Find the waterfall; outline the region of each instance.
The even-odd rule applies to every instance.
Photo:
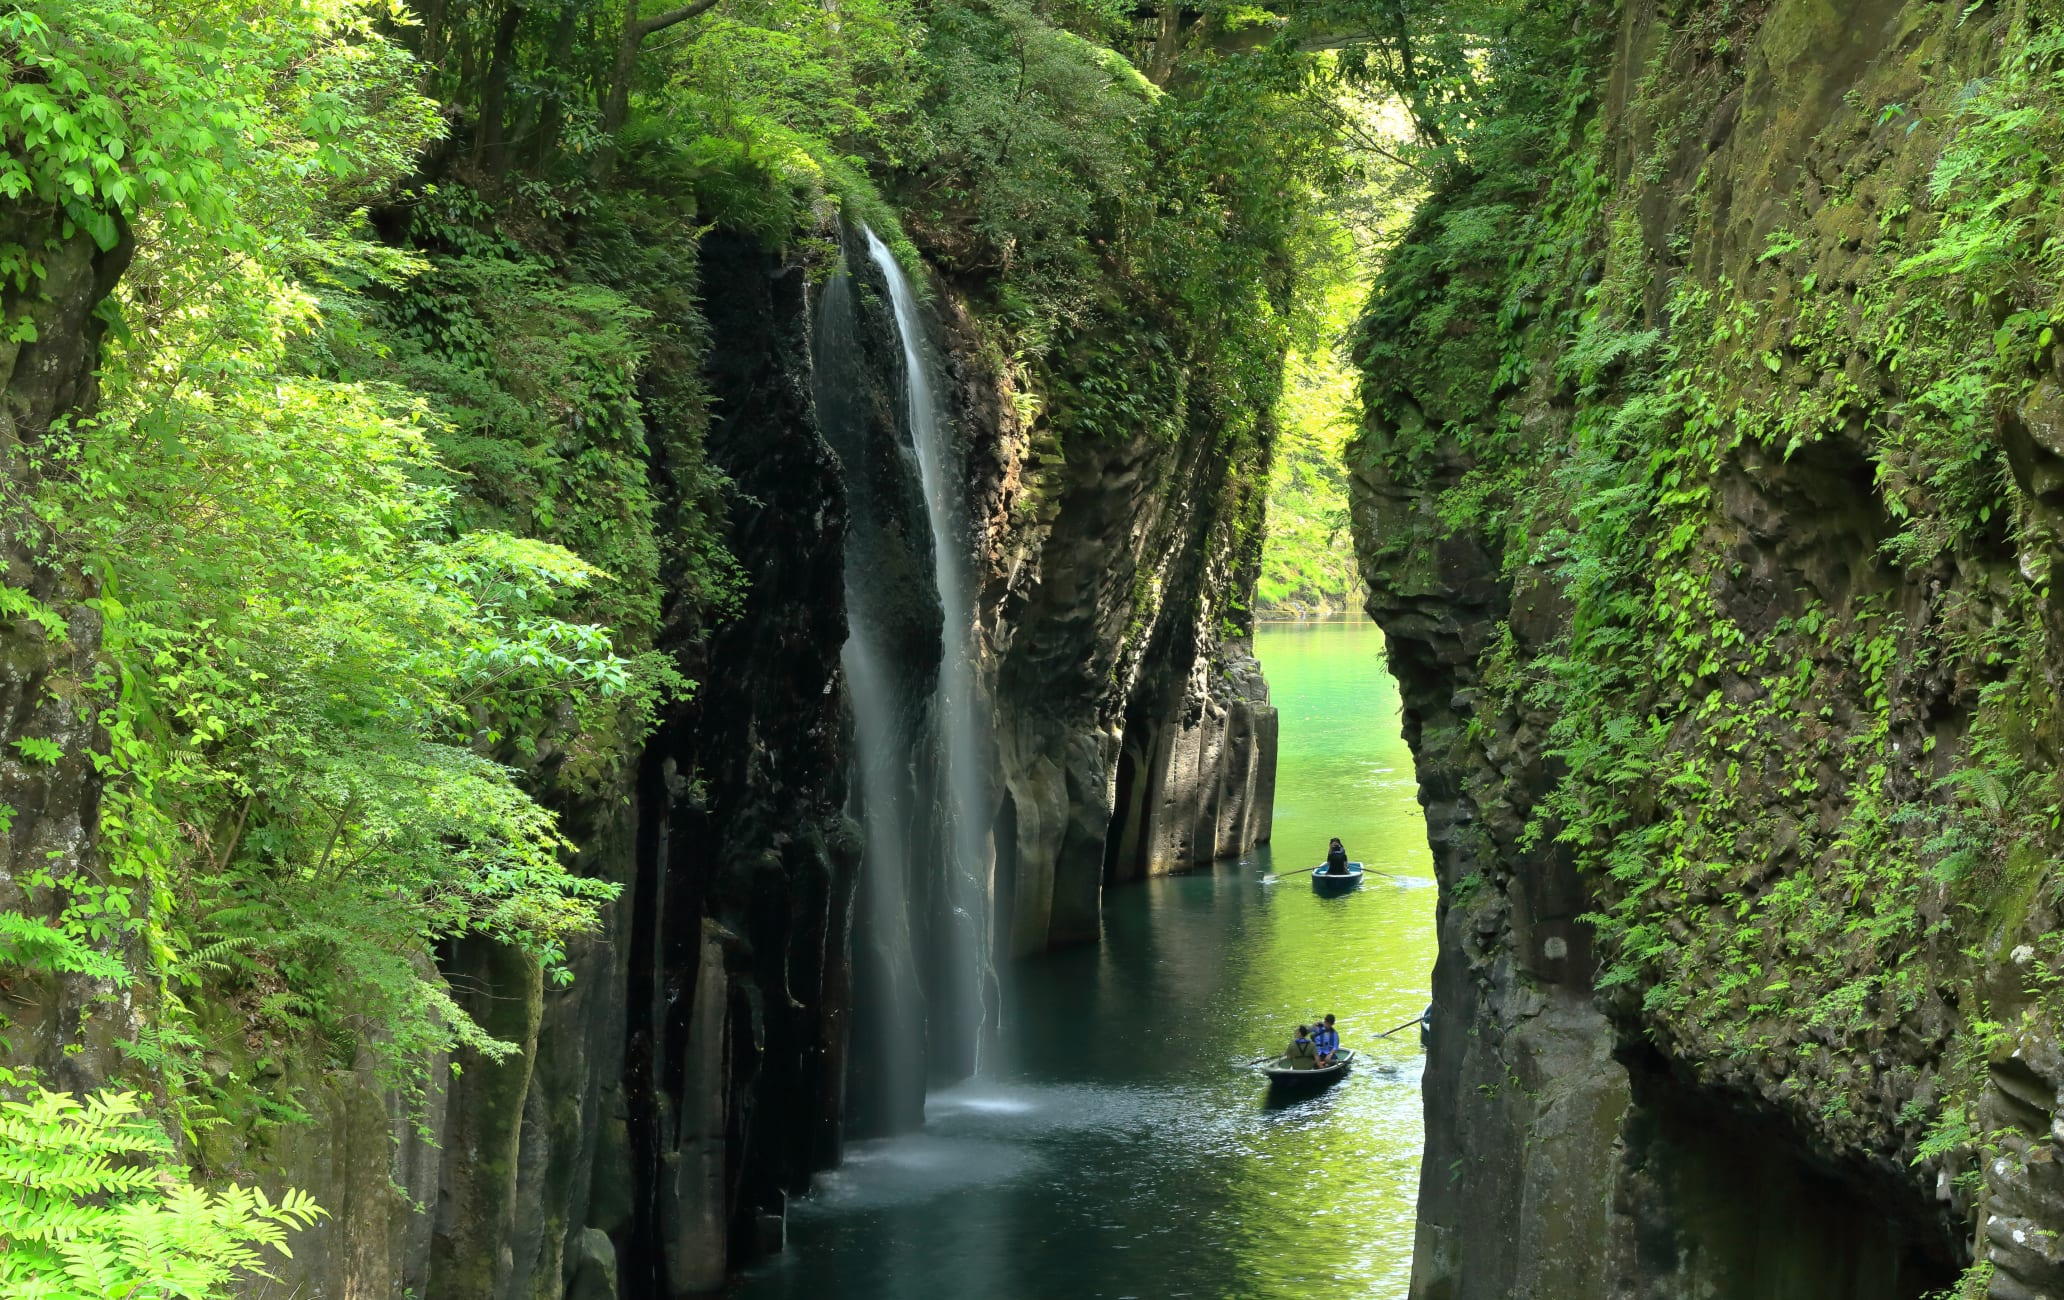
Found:
[[[855,776],[853,810],[863,829],[862,895],[856,941],[852,1116],[861,1130],[904,1130],[921,1120],[924,1089],[963,1077],[976,1069],[991,982],[991,801],[983,700],[976,668],[973,539],[958,451],[935,384],[936,368],[912,288],[890,251],[871,231],[863,231],[871,263],[888,289],[889,311],[872,330],[848,262],[827,286],[820,309],[816,384],[820,423],[844,465],[849,510],[846,569],[849,638],[841,653],[853,709]],[[890,419],[883,398],[898,398]]]
[[[989,926],[993,855],[985,713],[975,668],[976,611],[974,606],[973,545],[964,475],[952,473],[958,462],[932,383],[931,361],[909,283],[889,249],[870,230],[866,232],[870,255],[888,283],[904,358],[906,415],[919,464],[935,560],[935,582],[942,609],[942,658],[933,714],[937,728],[946,857],[942,996],[950,1001],[955,1022],[965,1031],[966,1059],[947,1062],[934,1076],[962,1077],[978,1068],[982,995],[992,944]]]

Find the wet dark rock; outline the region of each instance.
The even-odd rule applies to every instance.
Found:
[[[1462,448],[1426,434],[1463,414],[1436,409],[1445,395],[1386,389],[1352,482],[1356,548],[1402,693],[1442,893],[1413,1300],[1593,1300],[1604,1297],[1902,1300],[1947,1288],[1971,1257],[1992,1262],[1994,1300],[2064,1294],[2056,1243],[2064,1229],[2064,1057],[2012,954],[2055,927],[2048,905],[1998,899],[1985,952],[1943,943],[1944,897],[1922,900],[1906,959],[1926,972],[1904,998],[1859,996],[1856,1028],[1780,1012],[1730,1040],[1698,1016],[1649,999],[1639,979],[1602,987],[1588,923],[1614,886],[1576,871],[1549,824],[1528,835],[1528,820],[1561,773],[1547,747],[1555,706],[1493,678],[1557,644],[1572,614],[1524,557],[1500,554],[1502,531],[1440,521],[1441,499],[1475,468]],[[1954,51],[1974,76],[1997,55],[2000,30],[1972,9],[1961,26],[1924,3],[1778,0],[1739,11],[1743,84],[1692,113],[1657,71],[1684,50],[1656,4],[1623,5],[1601,128],[1647,248],[1672,249],[1673,273],[1711,284],[1723,275],[1773,301],[1785,270],[1757,262],[1772,232],[1792,220],[1821,285],[1855,285],[1883,235],[1875,210],[1924,184],[1940,139],[1879,129],[1855,106],[1915,101],[1928,55]],[[1901,569],[1883,546],[1895,534],[1862,418],[1877,418],[1868,366],[1856,366],[1867,413],[1789,450],[1731,447],[1714,467],[1714,506],[1694,543],[1715,561],[1706,594],[1756,644],[1803,610],[1895,609],[1909,631],[1957,607],[2004,618],[2008,586],[2047,572],[2064,529],[2064,393],[2050,377],[1998,419],[2015,482],[2050,535],[2012,538],[2000,523],[1952,560]],[[1830,844],[1859,797],[1831,762],[1810,765],[1811,793],[1787,790],[1786,768],[1864,735],[1881,713],[1852,675],[1811,715],[1776,719],[1741,761],[1748,812],[1722,879],[1688,883],[1664,933],[1685,940],[1685,916],[1720,916],[1730,890],[1752,901],[1782,880],[1826,880],[1836,863]],[[1921,807],[1963,742],[1986,664],[1924,657],[1907,635],[1887,671],[1885,723],[1899,755],[1882,778],[1885,796]],[[1988,1065],[1977,1121],[1996,1141],[1922,1159],[1918,1146],[1951,1073],[1968,1070],[1945,1050],[1971,1015],[2016,1028]],[[1544,377],[1557,358],[1532,357],[1534,378],[1508,407],[1550,455],[1568,444],[1569,396]],[[1646,75],[1679,122],[1670,154],[1648,157],[1663,124],[1641,117],[1634,86]],[[1697,686],[1721,705],[1749,709],[1768,695],[1756,682],[1722,673]],[[1827,378],[1804,373],[1772,323],[1774,381],[1810,393]],[[1777,972],[1826,992],[1856,974],[1836,952],[1828,973]],[[1669,813],[1665,797],[1631,794],[1624,811],[1635,825]],[[1728,996],[1696,971],[1683,977],[1693,999]],[[1649,286],[1646,308],[1659,321],[1660,286]],[[1699,734],[1687,719],[1669,743]]]

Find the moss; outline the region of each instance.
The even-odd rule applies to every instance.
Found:
[[[1442,591],[1441,546],[1476,545],[1498,559],[1510,589],[1548,588],[1555,624],[1486,648],[1478,735],[1505,719],[1545,729],[1544,759],[1561,766],[1516,852],[1559,842],[1592,872],[1608,1001],[1674,1052],[1737,1078],[1766,1053],[1831,1042],[1786,1083],[1801,1116],[1846,1140],[1875,1125],[1911,1145],[1919,1134],[1893,1117],[1905,1084],[1867,1064],[1906,1018],[1950,1019],[1942,989],[1973,977],[1966,948],[2046,907],[2061,820],[2053,703],[2036,683],[2059,654],[2019,556],[2057,545],[2054,525],[2015,483],[1994,427],[2049,367],[2057,249],[2043,240],[2063,202],[2052,159],[2064,157],[2058,38],[2011,15],[1906,14],[1897,58],[1872,43],[1904,10],[1889,0],[1863,15],[1829,4],[1777,5],[1769,25],[1729,6],[1688,5],[1669,33],[1637,19],[1634,47],[1655,51],[1624,105],[1604,97],[1613,56],[1573,4],[1504,50],[1474,167],[1447,177],[1378,281],[1357,342],[1370,421],[1350,454],[1362,484],[1364,563],[1371,584],[1401,596]],[[1608,152],[1631,135],[1643,144],[1629,168]],[[2015,216],[1990,201],[2017,192]]]

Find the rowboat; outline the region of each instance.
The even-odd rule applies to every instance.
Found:
[[[1350,861],[1348,874],[1338,875],[1330,873],[1324,864],[1314,869],[1311,874],[1313,887],[1320,894],[1340,894],[1352,891],[1362,885],[1364,870],[1362,862]]]
[[[1329,1085],[1345,1075],[1356,1057],[1354,1049],[1344,1049],[1337,1053],[1332,1065],[1324,1067],[1299,1069],[1294,1067],[1287,1056],[1277,1058],[1261,1067],[1262,1073],[1267,1076],[1272,1086],[1280,1088],[1315,1088]]]

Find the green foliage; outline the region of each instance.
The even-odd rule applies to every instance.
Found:
[[[204,69],[225,53],[226,33],[203,24],[198,34],[183,39],[160,28],[152,11],[128,3],[53,0],[44,4],[16,5],[0,18],[0,39],[8,54],[6,89],[0,93],[0,131],[10,146],[0,158],[0,194],[16,203],[58,206],[105,250],[120,239],[119,219],[148,205],[176,222],[206,222],[223,216],[218,186],[240,153],[239,129],[254,115],[248,83],[225,96]],[[5,269],[18,288],[27,288],[37,250],[9,249]]]
[[[387,373],[345,373],[337,358],[388,349],[373,333],[379,302],[403,291],[426,264],[376,241],[357,204],[390,188],[439,130],[435,105],[416,92],[421,69],[382,30],[383,6],[340,3],[261,12],[180,6],[176,21],[147,5],[54,4],[35,10],[9,103],[66,139],[83,128],[49,119],[52,94],[100,117],[98,180],[80,181],[76,157],[28,142],[9,156],[37,185],[59,185],[139,233],[136,262],[121,284],[99,415],[46,441],[35,467],[46,487],[9,521],[46,561],[96,574],[105,674],[93,687],[106,737],[99,866],[90,877],[48,870],[18,879],[54,923],[8,918],[0,961],[145,985],[148,1022],[130,1050],[191,1128],[211,1105],[239,1113],[280,1103],[198,1084],[189,1008],[227,1000],[247,1018],[235,1032],[373,1053],[405,1088],[417,1088],[435,1051],[460,1045],[505,1054],[450,997],[430,958],[436,941],[476,933],[518,945],[552,971],[615,888],[568,873],[556,820],[512,764],[606,772],[659,693],[686,686],[666,663],[618,655],[601,614],[648,638],[657,616],[649,507],[612,493],[645,450],[633,429],[601,464],[562,445],[523,511],[486,512],[438,452],[429,405]],[[626,425],[641,350],[624,345],[643,317],[606,293],[546,283],[522,263],[476,293],[492,313],[510,298],[538,306],[575,352],[532,403],[568,399],[563,423]],[[564,547],[532,536],[576,519],[575,543],[629,561],[647,587],[629,590]],[[21,738],[23,757],[52,762],[48,741]]]
[[[1952,1288],[1930,1296],[1928,1300],[1984,1300],[1990,1294],[1995,1268],[1990,1259],[1973,1263],[1967,1268]]]
[[[114,247],[122,224],[142,217],[182,237],[239,245],[259,236],[234,199],[245,171],[282,167],[348,180],[403,163],[427,124],[430,105],[405,93],[408,59],[373,32],[386,7],[349,0],[259,15],[212,4],[161,6],[129,0],[47,0],[11,8],[0,22],[9,67],[0,97],[0,133],[9,143],[0,160],[0,192],[18,202],[56,205],[104,248]],[[18,286],[26,286],[37,250],[12,249],[0,264]]]
[[[664,102],[671,108],[687,105],[715,126],[743,135],[756,123],[776,123],[799,139],[832,142],[846,153],[864,148],[894,152],[917,107],[919,83],[913,75],[925,29],[915,8],[902,0],[870,0],[833,9],[797,0],[747,0],[721,10],[669,66]]]
[[[12,743],[24,758],[33,763],[48,765],[56,763],[62,756],[62,749],[56,744],[46,739],[33,737],[19,737]]]
[[[264,1274],[264,1250],[287,1254],[286,1233],[312,1225],[325,1213],[304,1194],[289,1191],[276,1204],[256,1188],[233,1187],[211,1192],[187,1184],[166,1135],[143,1116],[135,1094],[112,1091],[85,1098],[33,1089],[26,1100],[0,1102],[0,1293],[23,1300],[213,1300],[230,1295],[232,1283]]]
[[[343,1033],[347,1018],[370,1016],[395,1069],[445,1040],[484,1042],[419,962],[423,942],[478,931],[525,944],[550,964],[609,891],[567,875],[552,818],[481,752],[503,740],[532,753],[565,701],[603,701],[627,692],[630,672],[599,627],[560,620],[555,605],[598,573],[560,548],[492,531],[455,532],[452,496],[413,411],[389,391],[297,373],[295,348],[317,318],[315,303],[273,267],[206,244],[145,264],[130,282],[132,339],[109,358],[103,414],[78,442],[74,481],[53,512],[82,563],[104,575],[100,604],[117,701],[106,713],[111,784],[101,827],[113,870],[153,900],[121,913],[150,919],[149,947],[168,992],[201,978],[182,966],[187,951],[227,938],[248,937],[269,980],[284,981],[261,1014]],[[191,285],[179,314],[155,315],[141,296],[163,278]],[[353,250],[348,233],[328,247],[330,264],[380,269],[384,253]],[[316,214],[271,203],[269,215],[314,222]],[[270,201],[262,170],[244,199]]]
[[[1161,93],[1113,53],[1046,23],[1027,5],[1006,0],[993,5],[940,7],[932,15],[925,52],[930,91],[920,141],[928,167],[922,185],[902,196],[952,270],[999,275],[1007,302],[1020,306],[1020,318],[1013,321],[1020,347],[1039,354],[1060,342],[1056,335],[1100,318],[1103,261],[1095,248],[1134,233],[1127,206],[1144,204],[1155,164],[1144,132]]]
[[[2054,900],[2064,793],[2057,776],[2059,717],[2043,679],[2057,651],[2048,628],[2050,508],[2017,488],[2009,452],[2017,410],[2054,384],[2057,164],[2064,155],[2064,45],[2052,23],[2017,12],[1988,17],[1987,67],[1949,70],[1957,14],[1926,36],[1940,89],[1910,106],[1852,102],[1821,140],[1938,136],[1837,176],[1809,202],[1794,194],[1772,232],[1723,270],[1690,250],[1723,246],[1741,227],[1677,143],[1738,88],[1742,63],[1725,55],[1755,19],[1732,6],[1692,6],[1662,42],[1626,116],[1658,124],[1656,139],[1623,185],[1594,115],[1610,51],[1595,10],[1576,3],[1518,10],[1410,237],[1385,263],[1356,340],[1370,424],[1349,454],[1363,473],[1424,494],[1439,523],[1371,541],[1385,567],[1412,574],[1432,540],[1465,532],[1501,559],[1516,603],[1566,611],[1554,641],[1523,645],[1509,628],[1485,654],[1475,736],[1516,718],[1543,727],[1560,777],[1537,808],[1526,849],[1568,852],[1594,875],[1605,1000],[1692,1062],[1798,1056],[1785,1085],[1831,1133],[1889,1121],[1855,1104],[1908,1084],[1871,1078],[1887,1035]],[[1919,1158],[1956,1166],[1983,1137],[1968,1121],[1993,1042],[1975,991],[1964,990],[1967,1025],[1939,1065],[1949,1098],[1897,1118]],[[1841,580],[1796,580],[1748,521],[1767,499],[1785,500],[1789,552],[1844,556]],[[2024,977],[2044,1016],[2056,1015],[2055,959],[2040,943]],[[1651,185],[1686,199],[1660,229]]]
[[[1344,450],[1356,427],[1354,370],[1336,347],[1326,347],[1315,354],[1297,348],[1288,357],[1283,393],[1276,411],[1277,432],[1269,484],[1268,532],[1256,594],[1262,612],[1297,616],[1350,610],[1361,588],[1349,532]],[[1335,287],[1336,319],[1344,328],[1365,285],[1349,278]]]
[[[1281,390],[1285,353],[1295,341],[1318,353],[1329,291],[1353,256],[1336,203],[1361,188],[1335,107],[1341,85],[1336,63],[1277,41],[1240,55],[1216,50],[1217,18],[1198,25],[1168,66],[1146,57],[1155,79],[1093,37],[1113,34],[1091,19],[1084,37],[1055,24],[1053,14],[1010,0],[933,7],[922,47],[925,94],[895,156],[900,168],[890,192],[905,209],[907,224],[951,279],[977,287],[994,348],[1051,446],[1143,436],[1165,438],[1195,426],[1214,428],[1246,457],[1256,456]]]
[[[62,928],[42,919],[11,912],[0,914],[0,966],[42,970],[64,974],[79,974],[120,984],[131,982],[131,974],[121,962],[75,937]]]

